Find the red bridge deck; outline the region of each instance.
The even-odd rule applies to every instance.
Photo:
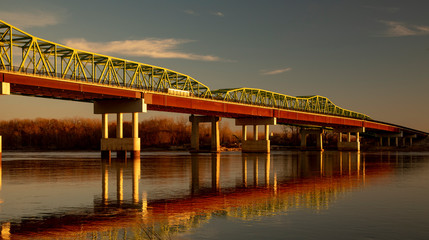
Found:
[[[339,127],[343,128],[352,127],[365,127],[366,131],[403,132],[427,136],[427,133],[405,127],[374,121],[363,120],[337,116],[283,109],[265,107],[203,98],[178,96],[165,93],[145,90],[140,90],[94,83],[43,77],[39,76],[23,74],[19,74],[6,71],[0,71],[0,81],[10,83],[11,93],[16,94],[64,99],[71,100],[89,102],[103,99],[144,98],[149,110],[195,114],[208,115],[231,118],[250,117],[276,117],[278,123],[283,124],[309,125],[327,127]]]

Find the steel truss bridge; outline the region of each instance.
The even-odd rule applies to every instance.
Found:
[[[105,99],[129,99],[144,98],[149,110],[155,110],[236,118],[245,117],[276,117],[278,123],[316,126],[323,127],[364,127],[368,130],[387,132],[404,132],[427,136],[425,132],[373,120],[367,115],[342,108],[336,105],[326,97],[320,96],[307,96],[295,97],[260,89],[244,88],[211,90],[208,86],[189,76],[169,69],[76,49],[42,39],[31,35],[7,23],[0,20],[0,81],[10,83],[10,92],[16,94],[90,102]]]

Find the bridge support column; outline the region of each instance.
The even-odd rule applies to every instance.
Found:
[[[10,83],[5,82],[1,82],[0,85],[0,95],[10,95]]]
[[[107,158],[108,160],[111,156],[111,151],[117,151],[117,158],[126,158],[127,151],[131,151],[131,157],[136,158],[140,158],[140,139],[138,136],[138,112],[147,112],[147,108],[144,99],[137,99],[133,100],[110,100],[96,101],[94,104],[94,114],[102,114],[102,128],[101,151],[102,158]],[[123,133],[123,113],[132,113],[132,138],[124,138]],[[117,115],[116,138],[109,138],[108,133],[108,113],[116,113]]]
[[[10,83],[4,82],[0,82],[0,95],[10,95]],[[2,150],[2,140],[0,135],[0,160],[1,162]]]
[[[417,135],[413,134],[415,135],[404,136],[403,139],[403,146],[406,146],[406,139],[409,139],[409,146],[412,147],[413,143],[413,138],[417,138]]]
[[[383,139],[386,138],[387,140],[388,141],[384,144],[388,146],[384,146],[386,147],[391,147],[392,145],[392,137],[394,140],[394,144],[397,148],[399,145],[399,138],[402,138],[403,140],[403,144],[401,145],[405,146],[405,138],[403,132],[399,132],[401,133],[380,133],[376,135],[380,139],[379,146],[382,147],[383,147]]]
[[[139,124],[138,117],[138,112],[133,112],[132,115],[132,138],[135,139],[141,139],[139,138],[138,129],[138,122]],[[132,150],[131,153],[131,158],[136,159],[140,159],[140,150]]]
[[[323,136],[324,130],[322,129],[301,129],[300,133],[301,137],[301,150],[310,150],[323,151]],[[309,135],[315,135],[317,136],[316,141],[316,146],[310,147],[312,146],[308,146],[307,141],[307,136]]]
[[[339,129],[335,129],[336,132],[339,132],[339,138],[337,143],[337,147],[339,151],[360,151],[360,132],[365,132],[365,128],[363,127],[359,127],[361,128],[349,128]],[[343,133],[346,132],[347,134],[347,142],[343,142],[342,139],[342,133]],[[352,142],[351,139],[351,133],[355,133],[355,135],[356,141]]]
[[[220,118],[215,118],[214,116],[212,119],[211,126],[212,124],[211,131],[211,151],[214,152],[220,152],[220,139],[219,122]]]
[[[270,151],[269,128],[270,125],[276,125],[276,118],[240,118],[235,121],[236,126],[242,126],[242,152],[248,152],[269,153]],[[254,135],[253,140],[249,140],[247,137],[247,125],[253,125],[253,129]],[[265,126],[265,134],[264,139],[259,139],[258,132],[258,128],[259,124]]]
[[[189,120],[192,124],[191,145],[191,152],[198,152],[200,151],[199,140],[199,123],[204,122],[210,122],[211,124],[211,146],[210,151],[213,152],[220,152],[220,145],[219,126],[219,122],[221,119],[220,117],[206,116],[198,116],[190,115]]]
[[[108,139],[108,115],[107,113],[103,113],[102,116],[102,139]],[[102,159],[111,159],[111,151],[109,150],[101,150],[101,155]]]

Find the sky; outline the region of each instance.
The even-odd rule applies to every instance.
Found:
[[[1,0],[0,19],[40,38],[77,48],[163,67],[189,75],[213,89],[244,87],[263,89],[293,96],[321,95],[327,97],[340,107],[367,114],[374,119],[402,125],[429,132],[429,113],[428,102],[429,92],[429,1],[363,0],[359,1],[299,0],[294,1],[214,0],[175,1],[171,0],[143,1],[120,0],[72,0]],[[0,96],[1,120],[20,118],[71,118],[75,117],[94,118],[92,104],[17,96]],[[150,112],[139,117],[172,116],[168,113]]]

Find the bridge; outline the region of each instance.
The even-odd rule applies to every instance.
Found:
[[[102,114],[102,130],[101,149],[104,155],[110,155],[111,150],[123,154],[130,150],[133,155],[140,156],[140,139],[138,135],[138,112],[145,112],[151,110],[191,114],[192,129],[191,146],[194,151],[199,151],[199,122],[212,122],[212,136],[211,151],[220,152],[219,135],[219,121],[223,118],[234,118],[237,125],[242,126],[242,144],[243,152],[270,152],[269,126],[279,124],[301,126],[301,148],[308,149],[306,135],[317,135],[316,149],[323,150],[323,132],[332,130],[339,133],[338,149],[343,150],[360,150],[360,133],[364,132],[379,138],[381,146],[386,138],[389,146],[391,138],[395,138],[395,145],[399,146],[399,138],[403,139],[402,144],[406,145],[406,139],[411,146],[413,138],[428,136],[428,133],[398,125],[377,121],[364,114],[341,108],[325,97],[316,95],[295,97],[260,89],[244,88],[211,90],[207,85],[187,75],[169,69],[71,48],[33,36],[7,23],[0,20],[0,78],[2,95],[14,94],[94,103],[94,114]],[[133,121],[133,135],[130,139],[123,136],[123,113],[131,113]],[[107,129],[108,121],[108,114],[116,114],[117,121],[116,138],[109,138]],[[265,129],[265,137],[259,140],[258,128],[261,124]],[[253,126],[253,139],[248,139],[247,126]],[[347,140],[343,142],[342,134],[347,134]],[[355,133],[354,142],[351,141],[351,133]]]

